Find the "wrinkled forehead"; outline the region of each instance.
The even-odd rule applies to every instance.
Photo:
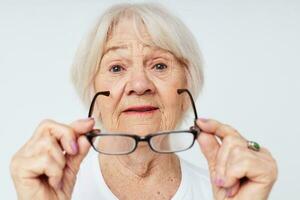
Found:
[[[117,38],[125,40],[129,40],[133,38],[137,37],[142,40],[147,39],[145,40],[151,41],[151,37],[142,19],[138,17],[134,17],[131,15],[125,15],[121,17],[113,20],[110,25],[107,34],[107,41]]]
[[[144,49],[154,49],[155,45],[145,25],[142,20],[142,19],[134,17],[130,15],[126,15],[121,18],[114,20],[111,24],[107,36],[106,42],[104,48],[104,53],[106,53],[110,50],[114,50],[118,49],[129,50],[135,49],[140,51]]]
[[[148,54],[157,55],[162,55],[170,57],[171,53],[168,51],[156,46],[145,43],[144,42],[137,39],[124,40],[120,39],[113,39],[109,41],[108,41],[104,49],[103,55],[118,54],[133,56],[143,56]]]
[[[116,54],[120,55],[133,56],[151,56],[166,56],[170,59],[177,59],[175,55],[170,51],[162,48],[158,46],[158,44],[154,42],[145,25],[141,19],[134,18],[131,16],[126,16],[114,22],[113,21],[107,34],[107,38],[103,48],[102,59],[106,55]]]

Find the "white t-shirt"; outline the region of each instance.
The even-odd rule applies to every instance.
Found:
[[[118,198],[114,195],[106,184],[102,175],[98,161],[98,155],[95,151],[90,151],[82,163],[79,170],[73,194],[72,199],[77,200],[81,200],[85,199],[92,200],[96,199],[103,200],[118,200]],[[212,192],[207,170],[197,167],[186,161],[180,158],[180,162],[182,177],[181,182],[177,191],[171,200],[212,200]]]

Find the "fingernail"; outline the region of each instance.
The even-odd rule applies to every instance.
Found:
[[[198,118],[199,120],[203,122],[207,122],[209,120],[205,118]]]
[[[227,189],[226,190],[226,197],[231,197],[232,193],[232,192],[231,188]]]
[[[71,142],[71,147],[74,154],[76,154],[78,151],[78,146],[76,142],[74,141]]]
[[[216,178],[215,180],[215,184],[220,187],[224,185],[224,180],[220,178]]]

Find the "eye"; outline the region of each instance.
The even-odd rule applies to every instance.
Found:
[[[114,72],[112,73],[117,73],[121,71],[121,70],[125,70],[124,69],[122,66],[118,65],[114,65],[110,67],[109,71]]]
[[[167,68],[167,65],[166,65],[162,63],[157,63],[159,64],[156,64],[152,67],[159,71],[162,71]]]

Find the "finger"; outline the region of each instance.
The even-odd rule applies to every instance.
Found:
[[[80,165],[82,161],[87,154],[90,147],[90,143],[88,142],[86,138],[83,134],[84,134],[92,130],[95,123],[94,119],[93,118],[89,118],[87,119],[82,119],[75,121],[70,124],[70,126],[78,135],[78,137],[76,143],[78,151],[79,152],[75,155],[67,155],[67,164],[65,170],[64,181],[63,179],[65,190],[70,190],[73,188],[73,184],[75,183],[74,179],[75,179],[80,167]]]
[[[44,120],[39,126],[35,134],[35,139],[33,140],[38,140],[41,138],[47,137],[47,135],[49,135],[53,137],[60,142],[60,143],[63,148],[63,150],[72,155],[76,154],[78,150],[76,142],[76,136],[74,131],[69,126],[56,122],[52,120]]]
[[[78,150],[77,137],[85,131],[85,130],[88,131],[93,128],[91,127],[95,124],[93,119],[90,119],[86,120],[79,120],[73,123],[69,126],[59,123],[55,122],[51,120],[47,120],[43,121],[39,127],[39,131],[36,132],[40,133],[39,132],[45,133],[43,134],[37,134],[40,135],[49,134],[59,140],[64,150],[69,154],[73,155],[77,154]],[[74,128],[75,130],[72,129]]]
[[[52,138],[51,140],[51,144],[48,149],[47,152],[47,153],[53,157],[53,158],[62,169],[64,168],[66,164],[66,160],[65,156],[61,147],[56,140]]]
[[[225,175],[225,179],[223,187],[227,188],[231,187],[243,178],[254,178],[259,175],[262,171],[262,166],[267,165],[267,163],[262,163],[262,159],[261,159],[255,155],[255,152],[253,152],[246,148],[245,147],[235,146],[235,147],[231,149],[228,160],[226,166]]]
[[[265,190],[270,190],[276,179],[277,175],[276,164],[269,161],[271,160],[265,158],[265,155],[258,153],[260,152],[255,152],[246,148],[236,147],[231,151],[226,169],[226,177],[224,187],[231,188],[235,183],[233,182],[239,181],[243,186],[247,185],[247,191],[250,191],[251,195],[251,199],[258,199],[256,191],[261,190],[262,187]],[[242,192],[238,192],[239,199],[249,199],[248,194]],[[245,189],[242,187],[239,191]],[[269,192],[265,193],[268,194]]]
[[[78,155],[69,157],[73,159],[71,159],[72,165],[77,166],[79,166],[83,159],[86,155],[87,154],[90,147],[90,144],[87,139],[84,135],[81,135],[77,140],[79,148],[79,152]],[[94,119],[93,118],[89,118],[86,120],[79,120],[74,122],[70,125],[73,129],[79,133],[86,133],[92,130],[95,123]]]
[[[226,189],[226,197],[234,197],[238,192],[240,187],[240,183],[239,180],[236,184],[231,187]]]
[[[198,138],[198,142],[200,146],[201,150],[205,157],[208,163],[211,176],[214,177],[215,177],[215,170],[217,154],[220,147],[220,146],[217,140],[214,135],[213,135],[203,132],[202,131]]]
[[[63,180],[64,184],[64,189],[69,191],[71,192],[73,187],[75,183],[76,174],[78,173],[80,166],[80,165],[84,158],[87,154],[90,148],[90,144],[87,140],[85,136],[81,136],[78,138],[79,152],[77,155],[67,155],[67,163]]]
[[[245,141],[239,137],[235,136],[228,136],[224,138],[221,146],[218,152],[216,164],[216,183],[220,183],[224,182],[225,176],[226,164],[229,157],[230,152],[234,147],[238,146],[242,147],[246,146],[246,141]]]
[[[95,122],[94,118],[89,118],[85,119],[82,119],[72,122],[70,125],[75,132],[79,134],[83,134],[88,132],[92,130],[95,123]]]
[[[57,140],[53,137],[49,135],[45,135],[45,137],[35,141],[35,144],[27,147],[27,148],[24,149],[23,156],[28,157],[36,156],[40,154],[48,154],[52,156],[58,163],[62,168],[65,166],[66,162],[62,147],[61,146]]]
[[[196,122],[202,131],[209,133],[214,134],[222,139],[226,136],[231,135],[240,136],[240,134],[233,128],[228,125],[223,124],[215,120],[211,119],[198,119]]]
[[[42,155],[34,156],[29,158],[23,157],[19,157],[16,162],[15,164],[22,164],[22,168],[18,167],[19,172],[16,173],[19,177],[23,179],[25,178],[30,179],[39,177],[42,175],[46,175],[44,176],[48,177],[48,181],[49,185],[57,190],[60,186],[60,182],[62,178],[63,174],[63,170],[55,160],[50,156],[46,154],[40,154]]]
[[[85,136],[80,136],[78,139],[79,151],[77,155],[69,155],[68,158],[68,165],[72,167],[75,173],[76,172],[77,172],[82,161],[87,154],[90,148],[90,144],[86,138]]]

